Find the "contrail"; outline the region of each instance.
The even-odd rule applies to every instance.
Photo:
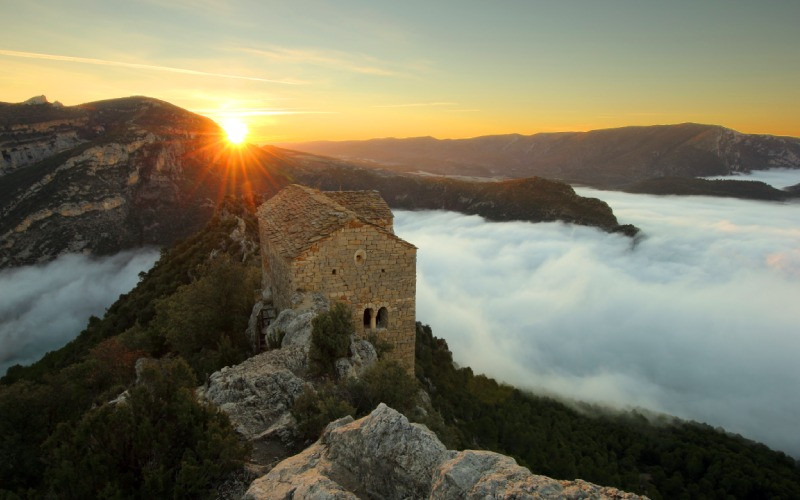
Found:
[[[210,72],[171,67],[114,61],[100,59],[38,53],[0,49],[0,55],[15,57],[80,63],[98,65],[123,67],[192,75],[244,80],[287,85],[303,85],[307,82],[285,80],[278,80]]]

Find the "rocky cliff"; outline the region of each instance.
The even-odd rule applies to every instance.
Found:
[[[38,99],[21,104],[0,104],[0,268],[48,260],[63,252],[111,253],[126,248],[147,245],[163,245],[189,235],[208,221],[217,202],[226,194],[241,194],[245,187],[269,192],[263,175],[252,181],[241,177],[242,161],[223,146],[221,130],[210,120],[161,101],[141,96],[65,107]]]
[[[532,474],[529,470],[519,466],[512,458],[492,452],[473,450],[457,451],[447,450],[434,434],[424,426],[410,423],[406,417],[381,403],[371,414],[355,421],[350,416],[330,423],[319,440],[301,453],[279,463],[270,472],[254,481],[243,498],[250,500],[298,498],[353,499],[362,498],[389,499],[420,499],[554,498],[580,499],[587,498],[628,499],[644,498],[637,495],[582,481],[560,481]]]
[[[327,189],[378,189],[393,208],[455,210],[484,216],[492,220],[565,221],[633,234],[634,228],[620,226],[606,203],[579,197],[565,184],[537,179],[504,184],[405,175],[360,168],[349,163],[274,148],[232,147],[224,140],[222,130],[211,120],[156,99],[141,97],[108,100],[68,107],[50,103],[41,95],[25,103],[0,105],[0,268],[48,261],[65,252],[105,254],[143,245],[163,246],[193,233],[208,221],[219,201],[229,194],[247,198],[253,208],[292,181]]]
[[[744,134],[720,126],[685,123],[684,124],[608,129],[585,132],[545,133],[526,136],[517,134],[478,137],[469,139],[439,140],[429,137],[401,139],[377,139],[365,141],[317,142],[287,144],[283,146],[302,151],[351,160],[369,160],[397,170],[424,171],[436,174],[515,178],[539,176],[609,188],[615,188],[653,177],[673,176],[688,177],[720,175],[770,168],[800,168],[800,138]]]

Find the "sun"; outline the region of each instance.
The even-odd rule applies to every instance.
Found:
[[[244,142],[248,133],[248,127],[243,121],[237,118],[227,118],[220,123],[227,135],[228,141],[234,144],[238,145]]]

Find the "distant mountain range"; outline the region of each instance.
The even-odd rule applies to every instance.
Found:
[[[291,143],[280,145],[292,149],[354,161],[379,163],[381,167],[401,171],[421,171],[435,174],[506,178],[539,176],[571,183],[580,183],[602,188],[619,189],[651,178],[668,177],[692,177],[722,175],[774,168],[800,168],[800,138],[744,134],[720,126],[686,123],[675,125],[664,125],[607,129],[584,132],[542,133],[528,136],[515,134],[441,140],[430,137],[400,139],[390,138],[360,141]]]
[[[293,181],[325,189],[378,189],[392,208],[455,210],[484,216],[492,220],[565,221],[634,235],[636,228],[619,225],[609,206],[600,200],[579,197],[568,185],[541,179],[501,182],[476,182],[365,169],[348,162],[275,148],[229,147],[220,128],[213,121],[170,104],[146,97],[129,97],[66,107],[39,96],[22,104],[0,103],[0,268],[43,262],[66,252],[106,254],[144,245],[163,246],[194,233],[208,221],[217,205],[227,196],[246,197],[252,208]]]

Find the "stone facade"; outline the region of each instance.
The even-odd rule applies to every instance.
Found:
[[[275,307],[279,310],[296,306],[295,301],[304,294],[311,292],[321,293],[332,302],[341,302],[350,305],[357,336],[363,338],[372,333],[395,346],[389,355],[413,374],[415,342],[416,247],[394,235],[392,227],[393,216],[385,202],[376,191],[322,192],[298,185],[291,185],[263,204],[258,211],[264,287],[269,289]]]

